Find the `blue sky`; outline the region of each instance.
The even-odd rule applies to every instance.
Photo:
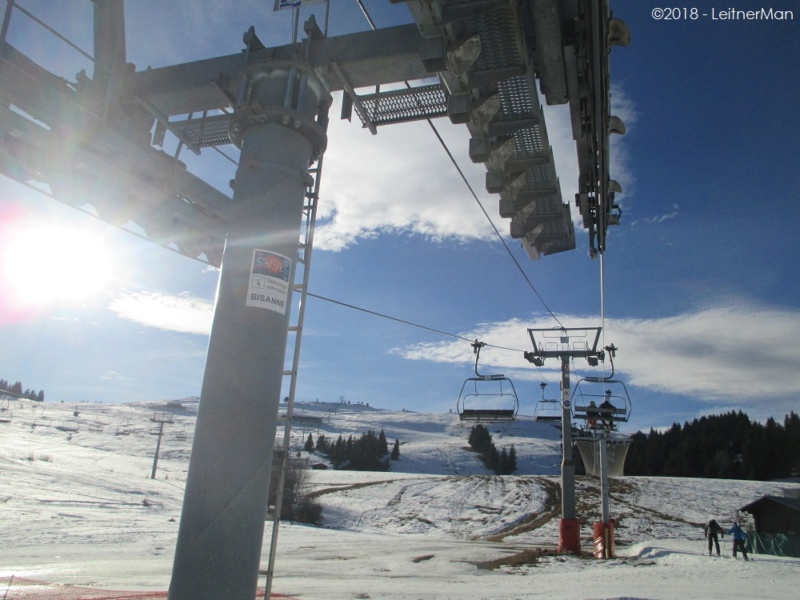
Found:
[[[611,175],[622,183],[622,225],[610,230],[605,258],[605,341],[620,347],[615,365],[634,402],[629,429],[659,427],[705,414],[740,408],[758,420],[797,410],[800,393],[800,320],[798,240],[800,169],[796,166],[800,139],[800,2],[776,2],[774,8],[794,9],[794,21],[656,21],[650,14],[655,2],[615,0],[611,9],[630,26],[632,44],[611,52],[612,112],[624,118],[629,133],[614,140]],[[552,396],[557,393],[557,363],[538,370],[521,357],[531,347],[526,328],[556,326],[579,327],[600,325],[600,261],[588,258],[586,233],[576,224],[577,250],[530,261],[515,241],[506,240],[546,305],[534,294],[506,252],[425,122],[381,128],[375,137],[355,122],[338,121],[338,97],[332,108],[310,292],[512,351],[489,347],[482,352],[483,370],[503,372],[514,380],[524,414],[532,414],[544,379]],[[0,376],[44,392],[48,402],[130,402],[184,397],[199,394],[218,272],[113,228],[3,177],[0,181],[0,250],[3,254]],[[453,409],[463,380],[473,374],[470,343],[309,298],[297,400],[348,400],[385,408],[443,412]],[[250,24],[267,46],[287,42],[290,35],[290,13],[272,13],[272,1],[253,0],[237,2],[129,0],[126,7],[128,60],[143,69],[238,52]],[[8,41],[69,81],[90,62],[15,13]],[[22,5],[91,53],[91,2],[83,0],[56,3],[28,0]],[[575,152],[565,107],[544,107],[564,199],[572,199],[578,182]],[[498,197],[484,192],[484,167],[469,162],[467,129],[440,118],[434,122],[502,234],[509,224],[497,215]],[[35,286],[79,264],[92,264],[82,296],[50,298]],[[184,152],[188,167],[224,191],[234,166],[207,149],[199,160]],[[79,259],[69,253],[78,243],[63,241],[43,257],[30,258],[58,237],[30,229],[31,220],[39,225],[53,222],[98,246]],[[354,1],[338,0],[331,11],[331,36],[370,28]],[[365,3],[379,28],[408,20],[405,6],[373,0]],[[25,298],[10,278],[7,263],[29,265]],[[25,234],[21,250],[11,244],[12,232]],[[726,3],[702,2],[704,8],[727,9]],[[575,375],[588,374],[583,362],[575,362]],[[761,3],[741,1],[736,8],[762,7]]]

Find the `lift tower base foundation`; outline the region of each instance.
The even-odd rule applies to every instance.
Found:
[[[558,553],[570,553],[580,555],[581,551],[580,536],[580,523],[579,519],[561,519],[559,523],[559,532]]]

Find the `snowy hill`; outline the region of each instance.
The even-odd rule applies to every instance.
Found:
[[[474,423],[461,422],[455,413],[438,414],[386,411],[358,404],[309,403],[296,405],[293,416],[293,440],[301,447],[309,432],[315,440],[321,432],[331,441],[340,435],[357,437],[368,430],[383,431],[390,442],[396,439],[400,441],[402,459],[392,464],[392,472],[450,475],[487,474],[487,472],[474,453],[467,451],[469,433]],[[560,467],[560,431],[551,424],[535,421],[529,417],[522,417],[515,422],[487,424],[497,448],[514,446],[518,453],[519,473],[550,475],[558,474]],[[319,427],[304,424],[304,417],[323,419]]]
[[[557,540],[560,454],[559,430],[529,417],[489,427],[497,448],[513,444],[518,455],[519,476],[490,476],[466,444],[471,425],[459,422],[457,415],[386,411],[362,405],[311,403],[296,406],[291,451],[297,455],[309,433],[333,439],[383,429],[389,441],[400,440],[401,456],[389,473],[310,471],[310,490],[323,506],[323,528],[289,524],[281,525],[274,590],[302,598],[455,598],[616,597],[661,598],[710,596],[777,598],[791,597],[787,590],[800,584],[800,560],[761,556],[753,564],[705,557],[701,526],[710,516],[730,521],[735,509],[764,494],[778,494],[799,484],[627,477],[612,481],[611,513],[618,521],[618,553],[622,558],[610,561],[545,555],[533,559],[530,553],[553,548]],[[38,403],[26,400],[10,401],[0,428],[0,586],[11,576],[106,588],[165,590],[168,586],[198,399],[185,400],[124,405]],[[596,478],[578,477],[578,513],[585,525],[599,518],[599,488]],[[150,479],[160,419],[165,422],[156,479]],[[591,549],[590,526],[583,525],[584,550]],[[271,526],[268,522],[262,563],[266,561]],[[497,569],[478,568],[500,563]]]

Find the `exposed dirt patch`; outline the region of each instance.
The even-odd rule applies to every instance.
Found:
[[[532,548],[523,550],[515,554],[498,558],[493,560],[485,561],[474,563],[478,569],[494,570],[503,567],[536,566],[544,555],[554,555],[556,552],[539,548]]]
[[[338,493],[343,491],[352,490],[381,485],[389,483],[393,483],[394,480],[383,480],[379,481],[358,483],[354,484],[337,486],[333,487],[316,490],[307,495],[308,498],[314,498],[322,496],[326,494],[334,493]]]
[[[418,563],[429,560],[435,557],[434,553],[413,558],[412,561],[414,563]]]

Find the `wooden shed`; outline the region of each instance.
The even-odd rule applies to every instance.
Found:
[[[779,496],[766,495],[740,508],[740,511],[752,514],[755,524],[756,534],[775,534],[800,535],[800,498],[794,498]]]

